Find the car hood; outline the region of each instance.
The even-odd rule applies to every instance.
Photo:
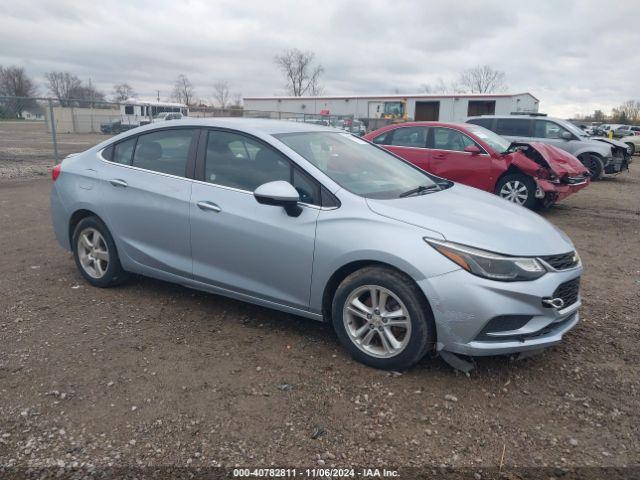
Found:
[[[429,236],[428,230],[438,232],[447,240],[502,254],[521,256],[551,255],[565,253],[574,250],[573,244],[566,234],[537,214],[494,195],[474,188],[457,184],[445,190],[423,195],[388,200],[366,199],[370,209],[377,214],[426,229],[425,236]]]
[[[566,175],[573,176],[581,175],[587,173],[588,170],[576,157],[569,153],[554,146],[538,142],[528,142],[528,145],[539,153],[558,177],[562,177]]]
[[[612,145],[626,150],[627,146],[625,143],[618,140],[610,139],[606,137],[590,137],[589,140],[601,142],[608,143]]]

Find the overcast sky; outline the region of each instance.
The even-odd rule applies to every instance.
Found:
[[[128,82],[142,97],[154,97],[158,88],[162,98],[168,98],[174,78],[182,72],[192,80],[199,98],[212,98],[212,85],[218,80],[228,80],[232,91],[248,96],[283,94],[284,81],[272,61],[275,54],[292,47],[313,51],[325,70],[321,81],[326,94],[366,94],[419,92],[423,84],[454,81],[462,70],[483,63],[505,72],[509,92],[529,91],[541,100],[540,111],[566,117],[600,108],[606,111],[628,99],[640,99],[640,30],[637,23],[640,4],[629,1],[564,1],[396,0],[246,1],[70,1],[0,0],[0,65],[22,65],[37,82],[40,94],[47,94],[43,73],[54,70],[68,71],[91,81],[106,93],[111,93],[113,83]]]

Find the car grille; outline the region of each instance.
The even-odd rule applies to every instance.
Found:
[[[588,177],[588,175],[584,175],[586,176],[581,176],[571,177],[567,176],[563,178],[563,181],[567,184],[573,185],[578,184],[584,183]]]
[[[553,294],[553,298],[561,298],[564,302],[563,309],[571,305],[572,305],[578,301],[580,282],[580,277],[579,277],[563,283],[559,285],[556,289]]]
[[[540,257],[541,259],[552,267],[557,270],[565,270],[573,268],[578,265],[578,258],[574,251],[569,253],[547,256]]]

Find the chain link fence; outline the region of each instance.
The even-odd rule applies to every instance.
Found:
[[[362,122],[350,116],[325,115],[247,110],[241,107],[232,107],[224,109],[202,106],[188,107],[179,103],[131,100],[123,102],[109,102],[97,100],[77,99],[61,100],[45,97],[0,97],[0,177],[19,176],[32,170],[37,174],[46,174],[53,163],[58,163],[68,154],[82,151],[105,140],[109,137],[143,125],[188,117],[202,118],[215,117],[231,117],[264,118],[309,123],[335,127],[359,135],[366,132]]]

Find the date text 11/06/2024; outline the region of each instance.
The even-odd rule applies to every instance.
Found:
[[[302,477],[303,478],[353,478],[357,477],[366,478],[391,478],[398,477],[398,471],[391,469],[367,468],[356,469],[352,468],[308,468],[304,469],[288,468],[237,468],[233,470],[233,477],[237,478],[248,477],[261,478],[259,477],[275,478],[279,477],[286,478]]]

